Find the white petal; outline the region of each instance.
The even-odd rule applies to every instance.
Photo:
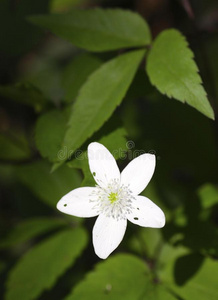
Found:
[[[105,259],[116,249],[122,240],[125,233],[126,228],[127,224],[127,219],[117,220],[111,217],[106,217],[105,215],[101,214],[97,219],[93,229],[93,243],[95,251],[95,252],[100,258]]]
[[[106,187],[111,180],[114,179],[120,181],[120,172],[118,167],[116,161],[111,153],[102,144],[95,142],[92,143],[88,145],[88,157],[90,170],[93,175],[94,178],[98,185],[102,187]]]
[[[61,199],[57,204],[57,209],[64,213],[75,216],[80,217],[91,217],[96,216],[98,215],[97,211],[94,207],[95,203],[89,200],[96,200],[97,196],[92,194],[96,188],[94,187],[82,187],[73,190],[61,198]]]
[[[155,156],[152,154],[142,154],[136,158],[131,161],[122,172],[121,175],[121,184],[127,185],[133,193],[137,195],[141,193],[145,188],[149,182],[153,175],[155,167]]]
[[[127,215],[128,220],[137,225],[144,227],[160,228],[164,226],[165,224],[165,216],[162,210],[155,204],[149,199],[143,196],[137,196],[135,201],[131,202],[134,206],[133,210],[132,210],[131,214]]]

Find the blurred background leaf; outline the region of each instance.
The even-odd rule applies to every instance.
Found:
[[[101,299],[119,299],[122,297],[126,299],[140,299],[146,287],[149,283],[149,278],[148,271],[145,264],[137,258],[133,256],[125,254],[120,254],[98,264],[93,272],[89,273],[85,279],[72,291],[72,294],[65,298],[65,300],[84,299],[89,299],[95,297],[100,300]],[[133,273],[137,281],[131,279]]]
[[[216,283],[216,275],[218,271],[218,266],[216,261],[214,261],[210,258],[205,258],[197,254],[188,254],[184,256],[179,256],[175,261],[171,259],[171,263],[167,267],[168,274],[167,277],[162,277],[162,280],[167,283],[172,290],[181,297],[185,299],[202,299],[208,298],[214,300],[217,298],[217,292],[218,294]]]
[[[72,190],[80,185],[81,179],[80,174],[76,170],[68,168],[67,166],[63,166],[53,173],[50,172],[51,168],[49,164],[43,161],[38,161],[28,165],[20,166],[16,167],[16,175],[19,181],[25,185],[41,200],[50,206],[55,210],[56,204],[61,197]]]
[[[87,236],[85,231],[80,228],[76,228],[73,230],[67,230],[60,232],[38,245],[34,247],[26,254],[23,257],[11,272],[8,279],[7,288],[6,299],[10,299],[10,300],[19,298],[24,300],[33,299],[39,296],[44,289],[48,289],[52,287],[57,279],[68,268],[72,265],[87,243]]]
[[[11,85],[4,86],[0,86],[0,95],[3,97],[34,107],[36,111],[41,111],[45,106],[47,101],[43,94],[36,88],[30,84],[26,83],[24,84],[20,83],[22,84],[16,84],[15,86]]]
[[[131,11],[115,10],[110,9],[104,10],[97,8],[90,10],[74,10],[68,14],[60,15],[47,15],[32,16],[28,18],[32,23],[43,27],[50,30],[62,38],[68,40],[73,44],[84,49],[96,52],[114,50],[121,48],[129,48],[146,45],[150,43],[150,33],[149,28],[145,20],[144,20],[137,14]]]
[[[4,160],[15,161],[24,160],[30,158],[31,154],[26,140],[22,133],[12,133],[11,131],[10,135],[0,134],[0,159]]]
[[[218,204],[218,187],[212,184],[206,183],[198,189],[198,195],[199,195],[202,207],[204,209],[212,208],[213,206]]]
[[[0,248],[7,248],[19,245],[28,241],[40,235],[44,234],[57,228],[62,227],[67,224],[62,219],[52,218],[40,217],[42,218],[35,218],[27,219],[24,221],[18,224],[10,233],[7,237],[0,242]]]
[[[40,152],[43,157],[48,158],[52,162],[58,161],[60,158],[64,159],[68,158],[62,156],[67,155],[66,151],[60,152],[65,133],[67,129],[67,123],[69,118],[70,112],[68,108],[63,111],[57,110],[53,110],[46,113],[40,116],[41,117],[37,120],[36,129],[36,133],[35,137],[36,145]]]

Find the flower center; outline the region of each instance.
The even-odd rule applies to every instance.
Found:
[[[117,193],[113,193],[113,192],[109,194],[108,198],[112,205],[115,201],[119,200],[118,199],[118,194]]]
[[[95,190],[91,196],[95,196],[96,197],[91,197],[90,201],[95,203],[94,208],[96,209],[97,208],[99,214],[103,214],[109,217],[112,217],[118,220],[122,219],[126,219],[128,214],[132,211],[132,202],[135,199],[131,191],[128,186],[121,185],[119,181],[120,180],[114,179],[109,182],[109,184],[104,188],[97,185]]]

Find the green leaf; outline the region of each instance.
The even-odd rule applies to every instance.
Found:
[[[15,300],[19,299],[26,300],[36,299],[43,291],[51,288],[57,280],[75,261],[85,247],[87,242],[87,236],[85,231],[80,228],[66,230],[56,234],[44,242],[37,245],[21,258],[10,274],[7,283],[7,290],[5,300]]]
[[[214,205],[218,204],[218,189],[215,185],[209,184],[205,184],[198,189],[198,194],[200,198],[201,204],[203,209],[211,208]]]
[[[60,151],[63,140],[67,127],[67,123],[69,116],[69,109],[63,111],[53,110],[48,112],[48,113],[41,115],[37,121],[35,139],[37,148],[39,149],[41,155],[45,158],[48,158],[52,162],[58,161],[58,155],[63,155],[58,151]]]
[[[198,68],[193,59],[194,55],[190,49],[184,36],[178,31],[173,29],[169,29],[161,33],[156,39],[148,55],[146,69],[151,82],[162,93],[171,98],[172,97],[182,102],[186,102],[190,105],[198,110],[209,118],[214,119],[214,113],[207,99],[206,93],[202,85],[202,81],[198,73]]]
[[[200,255],[194,254],[190,254],[185,256],[180,256],[174,261],[168,265],[168,272],[167,281],[164,277],[162,279],[164,283],[168,284],[169,288],[181,297],[185,299],[194,299],[203,300],[207,299],[214,300],[218,299],[217,279],[218,275],[218,265],[217,261],[209,258],[204,259]]]
[[[26,165],[20,166],[16,168],[16,174],[18,179],[25,185],[41,200],[55,209],[57,203],[60,199],[64,195],[80,185],[81,181],[80,175],[78,173],[76,169],[71,169],[65,165],[61,167],[54,173],[50,173],[50,165],[43,161],[39,161]]]
[[[104,51],[115,50],[120,48],[144,46],[150,44],[150,32],[147,24],[140,15],[133,12],[117,9],[101,9],[98,8],[90,10],[75,10],[67,14],[59,15],[40,15],[32,16],[28,18],[31,22],[50,30],[55,34],[69,41],[79,47],[92,51]]]
[[[46,48],[41,49],[40,59],[33,59],[30,64],[30,65],[27,69],[23,75],[22,80],[30,82],[33,85],[45,96],[49,103],[53,102],[57,108],[59,107],[63,97],[64,93],[61,86],[62,73],[63,69],[62,70],[60,61],[65,54],[66,56],[66,42],[58,40],[54,40],[51,44],[49,42]]]
[[[46,106],[47,102],[47,100],[43,94],[36,87],[29,83],[21,83],[14,85],[10,85],[0,86],[0,94],[1,96],[19,103],[34,107],[36,111],[40,111]]]
[[[111,115],[115,109],[121,102],[127,91],[132,81],[139,64],[144,54],[144,50],[137,50],[139,51],[134,51],[121,55],[102,65],[98,70],[93,73],[82,87],[73,108],[69,123],[69,127],[66,133],[63,144],[62,151],[66,150],[71,152],[74,151],[84,143],[94,132],[98,130]]]
[[[174,264],[178,257],[183,256],[188,254],[192,251],[191,250],[185,247],[180,246],[176,247],[173,247],[172,245],[165,243],[162,247],[160,252],[159,253],[158,259],[156,265],[157,272],[159,279],[166,285],[173,281],[174,276],[174,273],[172,272]]]
[[[31,154],[30,151],[28,143],[23,134],[18,132],[9,133],[11,134],[6,135],[0,134],[0,159],[5,160],[17,161],[22,160],[29,159]]]
[[[159,229],[151,228],[139,228],[136,235],[135,233],[129,240],[129,248],[138,254],[143,255],[150,259],[156,260],[157,257],[156,257],[160,250],[162,243],[163,243],[161,233]]]
[[[93,299],[97,300],[110,299],[117,300],[122,299],[129,300],[142,299],[142,295],[146,288],[148,284],[149,277],[147,268],[144,262],[135,257],[131,255],[123,254],[119,254],[121,255],[116,255],[97,265],[94,271],[90,272],[84,280],[78,284],[69,296],[64,300],[76,300],[80,299],[87,300]]]
[[[178,294],[187,299],[191,299],[206,300],[204,299],[216,300],[218,297],[217,281],[218,273],[218,265],[217,261],[207,258],[204,262],[199,269],[190,280],[189,280],[182,286],[176,287],[175,290]]]
[[[44,217],[40,217],[42,218],[31,218],[17,224],[7,237],[0,242],[0,248],[6,248],[21,244],[26,242],[31,239],[60,227],[67,225],[65,221],[61,219],[50,218]]]
[[[79,90],[85,81],[87,80],[88,76],[98,68],[99,68],[102,63],[100,59],[93,55],[86,53],[82,53],[84,54],[77,55],[70,64],[68,64],[64,71],[62,81],[62,85],[65,92],[65,98],[66,102],[71,102],[75,99],[78,94]]]
[[[160,285],[156,285],[158,284],[151,286],[150,288],[146,290],[144,297],[144,298],[139,299],[139,300],[143,299],[141,300],[182,300],[180,299],[174,295],[167,289],[164,286]]]

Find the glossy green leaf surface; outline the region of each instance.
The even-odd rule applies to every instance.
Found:
[[[198,67],[193,59],[194,55],[190,48],[184,36],[178,31],[174,29],[165,30],[157,36],[148,55],[146,68],[150,81],[160,92],[178,100],[187,103],[208,117],[214,120],[214,112],[207,98],[206,92],[203,87],[201,78],[198,73]]]
[[[98,130],[111,115],[115,109],[122,101],[133,79],[139,64],[142,59],[144,54],[144,50],[139,50],[126,53],[115,58],[104,64],[90,76],[88,80],[82,87],[78,97],[73,107],[68,126],[69,126],[64,139],[62,150],[66,149],[68,151],[74,151],[84,143],[86,139],[90,137],[94,132]]]

